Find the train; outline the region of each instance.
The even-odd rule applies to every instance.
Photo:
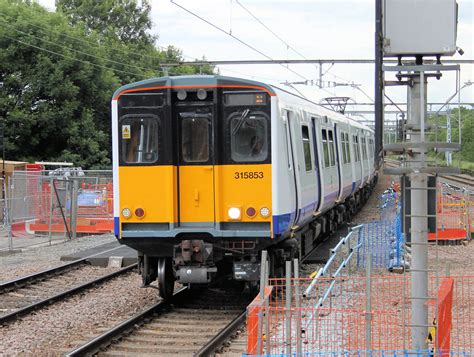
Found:
[[[217,75],[191,75],[152,78],[123,86],[114,93],[111,104],[114,196],[114,233],[120,243],[129,246],[138,252],[139,272],[146,287],[157,279],[161,298],[172,298],[175,282],[191,286],[200,286],[228,280],[254,287],[259,282],[261,250],[268,250],[270,276],[282,277],[285,261],[308,254],[321,241],[354,215],[368,198],[377,180],[377,173],[374,163],[374,132],[368,127],[337,112],[275,86],[251,80]]]

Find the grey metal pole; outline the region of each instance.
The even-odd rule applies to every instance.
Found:
[[[411,176],[411,231],[412,265],[411,273],[412,277],[412,298],[411,304],[412,320],[411,324],[412,346],[412,350],[427,350],[426,338],[428,323],[428,307],[426,303],[428,296],[428,269],[427,210],[427,175],[420,173],[418,169],[426,165],[425,160],[425,149],[413,149],[413,158],[410,166],[414,168],[414,172]],[[409,93],[411,101],[409,123],[411,143],[424,143],[425,139],[424,131],[425,127],[426,96],[427,86],[423,71],[418,73],[421,75],[413,77],[413,86],[409,89]]]
[[[382,28],[382,0],[375,0],[375,77],[374,100],[375,108],[374,106],[375,122],[375,149],[374,158],[376,166],[378,169],[382,153],[383,141],[383,72],[382,68],[383,60],[383,54],[382,43],[383,39]]]
[[[286,355],[291,356],[292,347],[291,344],[291,286],[291,276],[292,270],[291,272],[292,266],[291,268],[292,262],[290,261],[286,261],[286,298],[285,321],[285,333]]]
[[[293,264],[295,283],[295,297],[296,319],[297,317],[296,326],[296,333],[297,345],[296,356],[302,356],[302,334],[301,336],[302,326],[301,328],[302,323],[301,318],[302,318],[301,305],[300,285],[299,278],[299,264],[298,259],[294,259]]]
[[[12,195],[10,178],[6,176],[7,184],[5,192],[8,194],[6,194],[4,203],[5,205],[6,220],[8,229],[8,242],[9,250],[12,251],[13,249],[13,242],[12,237],[13,239],[12,230],[12,208],[11,210],[12,204],[12,199],[13,201]],[[5,221],[5,216],[4,219]]]
[[[77,223],[78,201],[78,191],[79,183],[77,178],[73,178],[72,190],[71,199],[71,225],[72,237],[73,239],[77,238]]]
[[[54,191],[53,184],[53,178],[51,175],[50,180],[50,208],[49,213],[48,232],[48,238],[49,244],[51,244],[52,238],[52,230],[53,210],[53,189]]]
[[[373,313],[372,315],[371,292],[371,284],[372,262],[372,255],[369,251],[366,255],[366,313],[365,317],[366,321],[366,347],[367,355],[371,355],[372,345],[371,335],[372,321]]]
[[[262,251],[260,269],[260,297],[262,304],[262,310],[264,305],[263,303],[265,288],[265,284],[267,280],[266,276],[267,274],[266,270],[267,264],[267,256],[268,252],[266,250]],[[262,347],[263,315],[262,317],[263,310],[258,315],[258,324],[257,328],[258,333],[257,344],[257,352],[259,355]]]

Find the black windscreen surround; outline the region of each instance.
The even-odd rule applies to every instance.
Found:
[[[248,164],[271,163],[271,110],[270,97],[265,91],[239,89],[233,90],[226,89],[222,93],[223,101],[220,106],[222,111],[222,117],[219,121],[220,129],[220,137],[222,141],[223,148],[221,158],[221,164]]]
[[[233,88],[226,82],[226,88],[212,87],[203,89],[198,87],[155,88],[148,90],[136,90],[118,95],[118,123],[119,165],[124,166],[191,165],[258,164],[271,162],[271,97],[265,90]],[[189,113],[197,114],[189,117]],[[207,142],[208,146],[203,145]]]

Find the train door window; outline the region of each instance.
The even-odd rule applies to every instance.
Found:
[[[358,142],[358,138],[357,135],[354,135],[353,138],[353,144],[354,150],[355,162],[356,162],[360,161],[359,148]]]
[[[350,147],[349,138],[349,134],[347,133],[345,133],[345,139],[346,147],[347,155],[346,153],[347,159],[347,163],[350,163],[351,161]]]
[[[324,161],[324,165],[325,167],[329,167],[330,165],[330,157],[327,138],[327,133],[326,129],[322,129],[322,139],[323,145]]]
[[[304,155],[306,172],[307,171],[311,171],[313,169],[312,168],[310,145],[309,131],[308,126],[303,125],[305,126],[302,126],[302,138]]]
[[[341,132],[340,135],[341,148],[342,154],[342,160],[344,164],[347,163],[347,162],[346,143],[345,142],[345,133],[343,132]]]
[[[335,166],[335,149],[333,136],[333,132],[332,130],[328,130],[328,138],[330,157],[330,166]]]
[[[362,146],[362,151],[363,159],[366,160],[367,158],[367,150],[366,141],[365,137],[363,137],[361,138]]]
[[[265,161],[268,156],[267,125],[268,117],[263,113],[252,113],[247,109],[242,112],[233,113],[229,116],[231,147],[231,157],[234,162],[256,162]]]
[[[204,162],[208,161],[210,156],[209,145],[209,137],[210,115],[198,116],[194,115],[192,116],[183,118],[181,124],[181,132],[182,158],[184,162]],[[187,114],[189,113],[181,113],[181,115]]]
[[[158,159],[158,121],[152,117],[143,117],[137,116],[135,117],[125,117],[121,120],[120,125],[121,151],[122,161],[129,164],[152,163],[156,162]]]

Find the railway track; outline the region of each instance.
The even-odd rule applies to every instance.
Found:
[[[196,291],[183,288],[174,294],[172,302],[161,301],[149,308],[87,342],[65,355],[79,356],[96,354],[100,356],[168,356],[172,355],[189,356],[209,356],[229,338],[235,330],[241,327],[245,321],[245,309],[252,299],[254,295],[211,289]]]
[[[8,323],[35,310],[66,298],[72,295],[87,289],[135,269],[137,264],[131,265],[121,269],[112,271],[108,270],[104,274],[104,268],[91,267],[88,263],[88,257],[61,266],[24,277],[6,282],[0,285],[0,325]]]

